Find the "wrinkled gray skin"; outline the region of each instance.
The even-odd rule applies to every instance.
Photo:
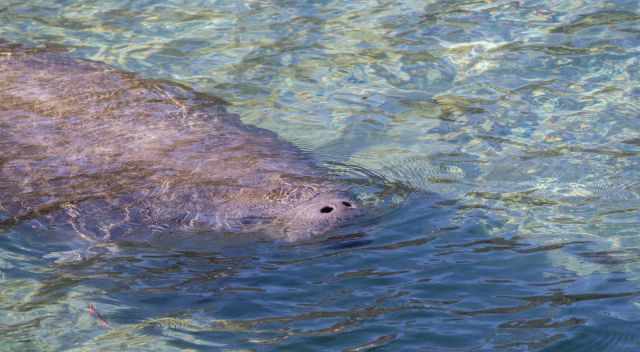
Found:
[[[237,116],[226,112],[220,99],[202,95],[174,83],[146,80],[100,63],[78,60],[51,49],[27,49],[0,43],[0,214],[4,214],[3,224],[17,224],[28,220],[69,229],[90,240],[147,240],[159,232],[252,233],[289,241],[305,239],[331,231],[359,213],[358,204],[337,184],[328,181],[324,170],[318,167],[301,151],[269,131],[241,124]]]

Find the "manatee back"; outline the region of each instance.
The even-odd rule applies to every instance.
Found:
[[[257,223],[312,197],[321,183],[312,179],[323,174],[306,155],[271,132],[242,124],[236,115],[226,113],[223,100],[198,93],[177,83],[144,79],[101,63],[75,59],[57,50],[33,49],[0,44],[0,190],[0,212],[8,215],[12,221],[49,216],[57,221],[62,212],[77,228],[93,228],[92,233],[105,224],[78,220],[101,219],[111,224],[137,224],[147,226],[201,222],[215,229],[236,231],[246,222]]]

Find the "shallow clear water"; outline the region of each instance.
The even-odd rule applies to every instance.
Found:
[[[640,239],[638,235],[640,196],[640,6],[637,1],[563,0],[535,1],[373,1],[339,2],[248,1],[0,0],[0,38],[31,45],[56,44],[69,48],[74,56],[100,61],[153,78],[172,79],[228,100],[246,122],[273,130],[324,161],[360,168],[385,179],[395,200],[382,205],[393,209],[350,236],[300,246],[266,242],[222,244],[210,251],[131,247],[105,248],[92,259],[61,264],[49,255],[67,247],[26,226],[3,231],[0,242],[0,350],[245,350],[532,351],[637,351],[640,347]]]

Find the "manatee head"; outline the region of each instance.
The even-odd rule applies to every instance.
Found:
[[[316,236],[329,233],[339,227],[347,224],[362,214],[362,210],[357,200],[347,192],[334,191],[330,192],[320,193],[307,200],[297,203],[277,217],[274,223],[279,226],[285,240],[290,241],[304,240]]]
[[[363,213],[363,208],[353,193],[343,185],[315,177],[277,174],[262,178],[250,187],[242,187],[226,194],[224,203],[209,212],[206,206],[200,208],[200,220],[207,219],[209,228],[217,228],[224,232],[239,233],[259,233],[268,237],[289,242],[309,239],[331,233],[337,229],[352,222]]]

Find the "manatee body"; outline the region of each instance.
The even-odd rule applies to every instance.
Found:
[[[71,229],[79,235],[92,240],[143,240],[158,232],[256,233],[291,242],[325,233],[342,225],[359,213],[358,204],[340,184],[328,180],[326,172],[301,151],[269,131],[242,124],[237,116],[226,111],[222,100],[195,92],[175,83],[142,79],[133,74],[120,71],[102,63],[74,59],[62,53],[47,49],[27,49],[16,45],[0,44],[0,220],[6,226],[32,221]]]

